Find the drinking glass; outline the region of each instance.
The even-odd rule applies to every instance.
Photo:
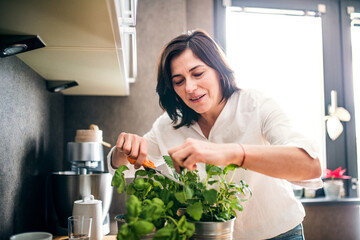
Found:
[[[92,219],[92,217],[82,216],[70,216],[68,219],[68,234],[69,240],[89,240],[91,235]]]

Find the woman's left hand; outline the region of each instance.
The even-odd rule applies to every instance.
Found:
[[[172,159],[176,171],[180,173],[180,167],[186,168],[192,171],[197,169],[196,163],[200,162],[213,165],[221,165],[223,166],[231,164],[235,164],[239,165],[241,160],[243,156],[242,150],[239,144],[233,143],[219,144],[188,138],[184,143],[179,146],[169,149],[168,152]]]

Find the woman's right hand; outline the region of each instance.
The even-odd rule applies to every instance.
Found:
[[[127,163],[127,157],[130,157],[137,160],[134,164],[136,169],[142,166],[143,163],[147,156],[148,145],[146,139],[135,134],[128,133],[122,132],[119,136],[116,143],[116,147],[112,156],[112,166],[116,168]]]

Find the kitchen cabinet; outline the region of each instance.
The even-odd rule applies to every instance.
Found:
[[[136,12],[137,0],[61,0],[57,1],[39,0],[28,1],[24,0],[14,0],[12,1],[0,1],[0,34],[39,35],[47,47],[16,55],[20,59],[45,79],[51,81],[75,81],[80,85],[61,91],[66,95],[79,95],[124,96],[129,95],[129,84],[135,81],[137,74],[136,29]]]
[[[123,0],[119,1],[116,1],[116,8],[118,12],[119,17],[122,24],[132,26],[136,26],[136,18],[137,0]]]
[[[359,227],[360,223],[360,198],[343,198],[339,200],[332,201],[325,198],[315,198],[313,199],[303,199],[301,200],[304,206],[306,214],[303,223],[305,239],[310,240],[327,239],[331,240],[346,239],[360,239],[360,231]]]

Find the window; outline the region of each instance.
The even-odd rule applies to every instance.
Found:
[[[226,54],[230,64],[234,70],[239,88],[252,88],[257,89],[269,95],[279,103],[287,114],[296,130],[317,142],[321,150],[319,157],[324,168],[326,166],[325,132],[324,109],[324,103],[322,37],[321,18],[312,16],[298,16],[289,11],[273,9],[256,9],[256,12],[250,12],[251,9],[244,10],[230,7],[226,11]]]
[[[355,108],[355,118],[357,146],[357,153],[359,156],[360,152],[360,115],[359,117],[360,111],[360,94],[356,94],[360,92],[360,68],[355,66],[360,66],[360,24],[357,24],[358,20],[354,18],[351,28],[351,33],[352,51],[352,55],[353,65],[352,63],[353,75],[354,96],[355,104],[354,102]],[[359,171],[360,173],[360,169],[358,169],[358,175],[360,176]],[[359,162],[360,158],[358,155],[358,160]],[[360,165],[358,161],[358,166]]]
[[[337,94],[337,106],[346,108],[350,112],[352,119],[348,122],[342,122],[344,129],[343,133],[335,140],[330,139],[321,126],[324,122],[315,119],[316,125],[320,126],[321,130],[317,127],[316,139],[324,138],[321,142],[325,143],[323,157],[327,168],[335,169],[340,166],[347,169],[347,174],[354,178],[358,177],[355,130],[354,95],[360,95],[359,90],[353,91],[352,70],[351,45],[350,33],[351,21],[349,15],[348,6],[353,6],[355,12],[360,12],[360,4],[358,0],[341,1],[337,0],[331,1],[311,0],[279,0],[275,1],[259,0],[214,0],[214,14],[215,38],[228,54],[232,55],[232,51],[226,48],[241,47],[240,43],[232,42],[227,37],[229,33],[227,27],[231,25],[225,22],[233,20],[226,18],[226,11],[227,7],[239,8],[243,16],[251,10],[256,19],[264,18],[259,13],[259,9],[267,10],[267,16],[277,14],[276,18],[281,18],[280,25],[291,21],[291,26],[283,26],[290,35],[303,31],[307,44],[296,42],[292,49],[288,44],[274,45],[278,48],[287,48],[288,52],[293,53],[296,57],[290,59],[305,67],[306,63],[300,61],[300,56],[310,55],[308,59],[314,68],[309,76],[315,80],[310,83],[305,83],[308,87],[310,97],[315,99],[317,94],[319,100],[311,107],[314,116],[328,115],[328,107],[331,102],[331,91],[335,90]],[[256,71],[239,67],[236,71],[236,77],[240,80],[238,85],[248,87],[246,79],[260,78],[266,70],[266,76],[276,73],[281,66],[273,66],[269,68],[263,63],[264,59],[260,58],[249,59],[258,65]],[[264,45],[272,45],[273,35],[282,35],[273,28],[266,37],[256,37],[252,40]],[[345,182],[345,189],[347,196],[357,197],[357,191],[351,180]],[[307,106],[306,100],[303,104],[295,103],[289,107],[284,106],[295,116],[301,114],[307,110],[299,110],[296,104]],[[319,50],[319,41],[321,41],[323,72],[319,72],[321,61],[315,61],[321,54]],[[295,79],[295,75],[290,72],[287,76],[283,70],[280,77]],[[247,27],[238,23],[237,32],[241,33]],[[302,71],[297,70],[301,75],[311,70],[307,66],[306,70]],[[251,25],[256,24],[254,19],[244,22]],[[309,24],[305,29],[301,29],[301,24]],[[279,83],[277,87],[282,89],[285,83]],[[263,25],[267,24],[268,19],[261,21]],[[243,54],[250,49],[242,48]],[[295,71],[291,64],[286,67]],[[290,40],[290,36],[286,36],[291,42],[299,39]],[[323,86],[319,83],[322,76]],[[256,31],[250,34],[258,36]],[[303,45],[302,51],[296,51]],[[299,24],[295,19],[302,19]],[[275,21],[273,25],[279,25]],[[243,60],[242,65],[247,64]],[[280,64],[287,64],[285,61]],[[322,32],[322,36],[317,34]]]

